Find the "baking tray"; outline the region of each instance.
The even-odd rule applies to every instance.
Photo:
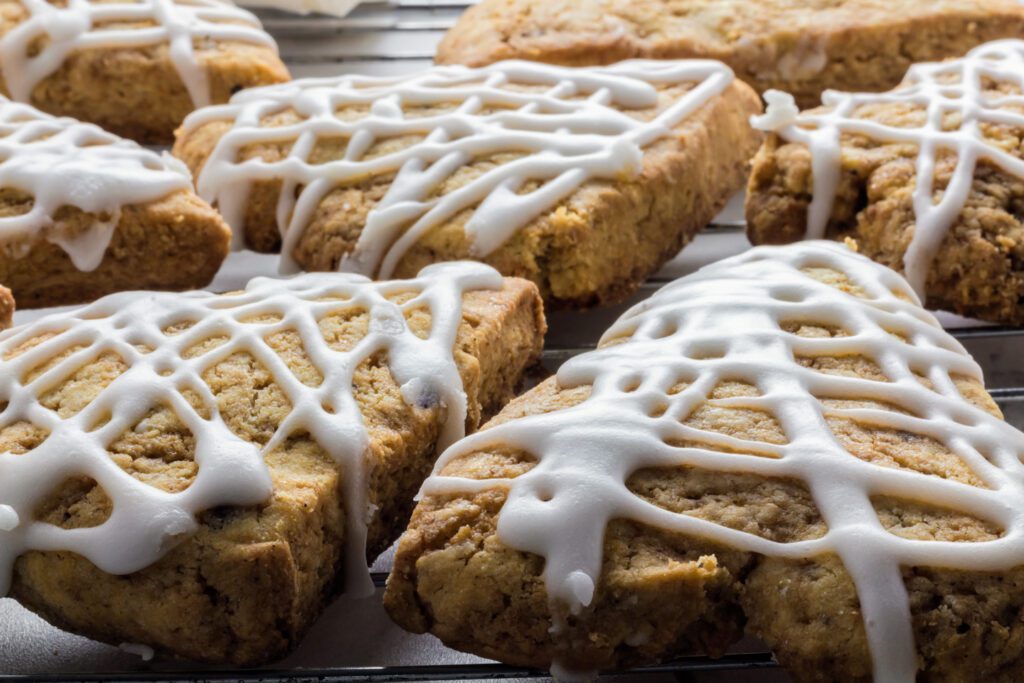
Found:
[[[144,662],[135,655],[55,629],[8,599],[0,599],[0,681],[162,681],[319,682],[481,680],[549,680],[547,672],[508,667],[445,648],[434,637],[409,635],[391,623],[381,606],[379,589],[374,597],[357,601],[343,598],[331,605],[293,655],[269,668],[241,670],[199,667],[166,660]],[[335,75],[345,73],[387,75],[413,71],[429,65],[438,39],[470,3],[450,0],[393,0],[365,3],[348,17],[299,16],[270,11],[259,12],[267,29],[277,38],[283,57],[296,77]],[[604,329],[629,305],[648,296],[665,282],[694,271],[702,265],[750,248],[743,232],[742,197],[737,197],[696,240],[639,291],[631,301],[620,306],[583,313],[560,312],[549,315],[550,330],[541,365],[552,373],[567,358],[593,347]],[[958,337],[984,369],[988,387],[1011,423],[1024,429],[1024,365],[1019,360],[1024,349],[1024,331],[995,327],[941,313],[942,323]],[[620,682],[783,683],[789,680],[760,643],[745,640],[720,660],[688,656],[665,664],[606,677]],[[252,276],[276,273],[276,257],[245,252],[232,254],[210,289],[225,292],[243,286]],[[374,581],[382,588],[391,562],[387,553],[373,567]],[[27,322],[43,312],[23,311],[14,316],[17,323]]]

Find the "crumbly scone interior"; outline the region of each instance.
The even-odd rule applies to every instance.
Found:
[[[747,628],[767,641],[799,681],[840,673],[852,680],[869,680],[872,669],[857,591],[838,556],[828,554],[800,559],[766,556],[696,535],[671,531],[624,517],[612,518],[603,536],[603,569],[590,606],[583,609],[548,600],[544,558],[505,544],[497,533],[509,483],[535,468],[538,458],[518,446],[498,445],[458,453],[435,474],[441,477],[417,510],[388,591],[392,611],[407,628],[431,631],[446,641],[482,654],[533,665],[554,661],[573,669],[617,668],[695,649],[719,654]],[[830,528],[806,483],[797,477],[767,476],[749,471],[732,457],[716,464],[711,454],[773,460],[790,441],[770,406],[758,402],[759,390],[750,383],[725,379],[707,390],[681,419],[689,435],[668,445],[708,451],[708,466],[651,466],[624,473],[629,493],[659,509],[785,545],[821,539]],[[1024,632],[1011,617],[1009,626],[994,624],[1009,614],[1024,613],[1024,595],[998,593],[1000,585],[1014,585],[1024,574],[1016,569],[1002,574],[923,567],[903,567],[921,660],[929,666],[970,675],[958,655],[988,650],[993,671],[1020,654],[1013,644]],[[856,397],[817,395],[829,431],[848,456],[877,466],[984,489],[989,486],[947,443],[933,435],[887,425],[870,411],[909,416],[908,410],[870,395]],[[896,537],[927,542],[973,543],[1000,539],[1008,531],[1001,521],[951,502],[941,505],[888,491],[870,497],[881,528]],[[571,410],[590,400],[591,386],[562,387],[554,377],[511,404],[475,437],[483,444],[490,429],[525,418]],[[846,351],[839,353],[800,353],[793,360],[817,374],[891,383],[878,357]],[[807,340],[842,339],[851,333],[841,325],[797,314],[780,324],[787,335]],[[966,402],[998,419],[1001,412],[976,378],[955,373],[948,377]],[[804,271],[814,279],[859,298],[868,295],[838,270],[815,266]],[[661,401],[646,399],[651,418],[664,416],[672,396],[692,388],[699,377],[680,377]],[[538,611],[550,617],[535,628],[515,623]],[[920,384],[939,395],[925,367],[913,369]],[[597,480],[590,495],[620,504]],[[619,387],[624,399],[642,387],[639,380]],[[489,627],[467,632],[459,623],[485,621]],[[916,344],[895,327],[889,332],[900,344]],[[606,341],[604,348],[629,341],[630,331]],[[710,347],[694,357],[717,358],[723,351]],[[556,522],[537,511],[535,523]],[[609,443],[609,454],[623,446],[617,441]],[[488,600],[488,585],[498,594]]]

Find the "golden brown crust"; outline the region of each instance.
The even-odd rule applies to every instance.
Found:
[[[32,308],[89,302],[112,292],[137,289],[182,290],[201,288],[212,280],[230,250],[231,232],[218,213],[189,190],[175,193],[157,201],[124,207],[101,264],[91,272],[80,271],[65,251],[41,234],[27,244],[0,244],[0,281],[10,287],[22,307]],[[64,206],[56,215],[61,235],[76,235],[106,218]],[[21,192],[0,188],[0,216],[14,215],[26,210],[32,199]]]
[[[505,59],[519,58],[568,65],[607,64],[629,58],[709,58],[724,61],[759,92],[774,88],[792,92],[803,106],[816,106],[824,89],[882,91],[897,85],[911,63],[961,55],[982,42],[1024,34],[1024,9],[1014,0],[820,0],[621,0],[485,0],[467,11],[439,44],[437,62],[478,66]]]
[[[92,48],[72,52],[57,70],[42,80],[33,90],[30,103],[46,112],[94,123],[111,132],[147,144],[170,144],[173,140],[173,131],[195,107],[170,57],[168,44],[127,48]],[[224,103],[236,92],[242,89],[287,81],[290,77],[287,69],[273,48],[241,42],[214,42],[196,47],[196,59],[208,78],[212,104]],[[0,37],[28,18],[27,12],[18,0],[0,0]],[[10,95],[0,77],[0,94]]]
[[[29,552],[16,562],[12,596],[57,625],[109,643],[141,642],[167,653],[194,660],[250,665],[277,659],[293,647],[340,586],[345,525],[341,470],[307,434],[296,434],[266,456],[275,489],[272,501],[258,508],[219,508],[202,513],[200,530],[151,567],[127,576],[108,575],[77,555],[61,552]],[[444,416],[442,406],[407,406],[382,356],[374,356],[356,370],[353,389],[370,437],[370,501],[378,510],[369,527],[369,557],[384,549],[405,525],[414,493],[431,467]],[[511,396],[525,368],[537,358],[545,331],[540,299],[531,283],[508,278],[502,291],[478,291],[465,294],[462,320],[455,344],[455,358],[468,395],[470,430]],[[248,354],[232,355],[203,375],[216,396],[221,415],[236,434],[264,444],[290,409],[270,374]],[[110,446],[113,459],[130,474],[164,490],[181,490],[194,477],[191,436],[169,410],[159,408]],[[109,500],[91,481],[71,480],[38,508],[37,517],[66,528],[96,525],[109,513]],[[118,359],[106,355],[45,396],[43,402],[64,416],[77,412],[119,372]],[[325,317],[320,327],[336,349],[356,342],[367,332],[366,311],[348,311]],[[280,335],[268,340],[303,381],[315,381],[316,370],[307,362],[296,336]],[[22,423],[0,430],[0,444],[6,450],[23,451],[41,436]],[[409,327],[419,334],[429,329],[429,313],[409,312]]]
[[[928,307],[949,310],[965,316],[1012,325],[1024,325],[1024,223],[1020,217],[1024,201],[1024,181],[983,162],[975,170],[971,192],[960,215],[949,230],[931,266],[926,285]],[[854,239],[861,253],[896,270],[903,270],[903,258],[914,233],[916,215],[913,205],[918,148],[912,145],[885,144],[866,137],[843,135],[840,180],[827,229],[829,239]],[[813,193],[810,152],[804,145],[789,143],[772,134],[756,155],[748,186],[746,213],[749,239],[756,244],[780,244],[802,239],[806,231],[807,213]],[[916,124],[924,114],[901,105],[874,105],[863,113],[873,120],[901,127]],[[1022,130],[992,124],[985,128],[996,144],[1008,143],[1012,150]],[[956,155],[942,157],[936,166],[935,188],[946,187],[955,169]]]
[[[761,137],[749,127],[748,118],[761,108],[757,96],[739,81],[680,124],[671,135],[647,147],[639,176],[587,183],[567,199],[517,232],[509,241],[483,259],[506,275],[530,279],[538,285],[546,302],[557,307],[585,307],[622,301],[704,227],[743,183],[749,160]],[[370,210],[383,196],[394,176],[370,178],[356,185],[337,188],[324,198],[293,255],[308,270],[334,270],[342,256],[353,249]],[[394,275],[409,277],[431,262],[471,258],[464,226],[473,213],[466,210],[428,232],[401,260]],[[275,216],[280,182],[254,185],[248,200],[245,233],[250,247],[270,251],[281,245]],[[230,127],[226,122],[213,122],[180,135],[173,151],[198,175],[217,142]],[[276,160],[288,152],[279,145],[249,149],[244,155]],[[345,149],[337,140],[318,143],[317,158],[337,158]],[[488,164],[508,161],[502,156],[475,160],[462,171],[462,182]],[[669,102],[674,91],[662,93],[662,107]],[[381,145],[410,144],[389,139]],[[636,115],[653,116],[652,109]]]
[[[543,558],[505,546],[494,531],[507,493],[500,486],[483,492],[426,496],[418,506],[399,546],[385,596],[385,607],[398,623],[412,632],[431,632],[451,646],[518,665],[547,668],[556,657],[563,666],[580,670],[611,669],[661,661],[696,650],[718,655],[746,630],[767,642],[795,681],[870,681],[871,666],[857,594],[843,565],[832,555],[797,561],[769,558],[623,520],[612,521],[605,533],[603,569],[591,607],[575,618],[547,600]],[[995,574],[909,567],[904,570],[924,681],[1019,680],[1024,672],[1024,568]],[[805,484],[796,480],[688,467],[659,467],[632,472],[626,484],[634,494],[656,506],[783,543],[820,538],[828,528]],[[884,467],[902,468],[979,486],[983,485],[950,448],[925,436],[830,416],[827,426],[850,455]],[[992,540],[1003,532],[997,524],[957,510],[931,507],[914,500],[878,497],[873,502],[883,528],[905,538],[962,542]],[[771,413],[708,402],[698,406],[683,423],[752,442],[785,443],[786,436]],[[535,465],[534,457],[511,447],[472,452],[447,464],[442,474],[483,480],[518,477]],[[510,420],[569,408],[588,399],[589,386],[562,389],[554,377],[508,405],[484,430]],[[875,379],[882,375],[874,359],[858,356],[800,358],[799,362],[818,371]],[[956,386],[968,401],[996,416],[1000,412],[979,381],[955,375]],[[785,329],[805,337],[840,336],[844,331],[804,320]],[[711,399],[758,395],[754,386],[726,380],[711,393]],[[838,402],[823,397],[824,407],[894,408],[871,400]],[[830,271],[813,273],[816,278],[847,290],[850,282]],[[554,637],[548,630],[554,613],[569,621],[566,633]]]

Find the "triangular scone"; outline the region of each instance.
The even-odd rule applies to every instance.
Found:
[[[506,59],[528,59],[557,64],[606,64],[628,58],[706,58],[723,60],[759,92],[774,88],[792,91],[804,106],[815,106],[826,89],[884,90],[897,84],[910,63],[959,56],[984,41],[1020,36],[1024,30],[1024,8],[1018,0],[823,0],[808,2],[791,0],[485,0],[467,10],[439,44],[437,63],[478,66]]]
[[[747,628],[768,643],[796,681],[871,681],[913,683],[918,666],[924,681],[1019,681],[1024,674],[1024,435],[1006,423],[984,388],[979,367],[920,305],[899,275],[832,242],[809,242],[798,246],[758,248],[675,282],[624,315],[605,335],[598,350],[571,359],[554,377],[510,404],[485,428],[442,454],[399,547],[384,602],[398,623],[415,632],[430,631],[451,646],[519,665],[590,671],[658,661],[694,650],[719,654]]]
[[[564,306],[586,306],[622,300],[704,226],[742,184],[750,157],[760,140],[747,121],[761,107],[757,96],[720,63],[706,61],[634,62],[603,68],[575,69],[512,61],[477,70],[441,66],[409,77],[311,79],[240,93],[227,105],[191,114],[179,132],[174,152],[192,168],[200,195],[217,206],[240,239],[262,252],[282,248],[285,268],[352,271],[380,277],[409,276],[428,263],[463,258],[481,259],[508,275],[532,279],[547,301]]]
[[[0,0],[0,93],[53,114],[78,118],[143,143],[168,144],[174,131],[187,114],[198,107],[224,102],[240,89],[286,81],[290,75],[278,56],[276,45],[253,14],[225,0]]]
[[[56,118],[21,103],[15,103],[0,97],[0,281],[10,287],[23,308],[87,302],[112,292],[130,289],[182,290],[203,287],[211,281],[229,251],[231,232],[218,213],[195,195],[187,169],[173,157],[155,153],[90,125],[65,118]]]
[[[755,124],[773,133],[757,155],[749,184],[746,210],[749,238],[755,243],[783,243],[805,238],[856,239],[860,252],[902,272],[930,307],[1004,324],[1024,325],[1024,155],[1019,141],[1024,133],[1024,41],[1010,40],[984,44],[962,59],[914,65],[901,86],[885,94],[829,93],[822,108],[800,112],[784,93],[769,93],[770,111]]]
[[[373,590],[365,563],[387,547],[405,526],[417,489],[443,447],[505,403],[541,348],[545,322],[535,287],[472,262],[428,268],[416,280],[373,283],[352,275],[309,274],[290,280],[255,279],[244,292],[230,295],[119,293],[73,313],[51,316],[0,335],[0,393],[5,407],[0,422],[0,595],[11,578],[10,595],[62,628],[115,644],[132,641],[191,660],[248,665],[271,661],[291,649],[332,597],[345,587],[357,593]]]

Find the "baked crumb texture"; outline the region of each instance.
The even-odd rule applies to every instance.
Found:
[[[0,5],[0,93],[19,101],[30,103],[47,112],[95,123],[109,131],[147,144],[170,144],[174,130],[195,107],[225,102],[238,90],[289,80],[288,71],[278,56],[275,43],[252,14],[223,0],[113,0],[70,0],[61,3],[44,0],[1,0]]]
[[[20,382],[45,382],[35,406],[22,415],[6,410],[0,436],[0,467],[8,487],[52,475],[53,461],[32,464],[52,440],[95,419],[98,424],[81,441],[103,440],[113,468],[81,455],[86,474],[75,472],[35,495],[33,526],[11,513],[26,492],[9,487],[0,519],[14,535],[2,543],[26,543],[29,549],[14,561],[10,595],[57,626],[107,643],[143,643],[163,653],[203,662],[255,665],[279,658],[295,646],[326,604],[347,582],[369,581],[364,562],[384,550],[405,526],[417,488],[431,469],[439,439],[458,437],[459,379],[466,392],[465,428],[472,429],[510,398],[525,369],[538,357],[546,325],[535,286],[485,269],[484,277],[498,287],[466,290],[461,300],[442,300],[446,274],[426,273],[417,281],[370,284],[343,275],[307,275],[285,282],[257,279],[246,292],[221,296],[123,294],[34,328],[16,328],[0,341],[7,349],[0,375],[31,366]],[[265,464],[273,494],[259,505],[218,505],[216,493],[238,501],[259,472],[239,461],[227,478],[204,472],[241,447]],[[119,505],[136,506],[150,494],[125,497],[124,490],[159,490],[171,497],[150,500],[166,513],[150,520],[118,517]],[[368,523],[346,518],[346,487],[362,471]],[[116,566],[152,556],[160,560],[123,576],[105,572],[82,555]],[[162,526],[197,499],[215,505],[183,520],[178,537]],[[30,549],[46,533],[58,548],[79,543],[83,552]],[[4,393],[15,404],[18,378],[1,376]],[[448,360],[408,354],[420,345],[444,352]],[[181,387],[175,398],[153,393],[169,381]],[[458,374],[456,380],[435,388],[441,371]],[[348,535],[351,528],[367,532],[365,546]],[[113,401],[116,408],[106,419],[96,409]],[[137,397],[125,392],[125,382],[142,386]],[[101,524],[116,519],[120,531],[105,532]],[[61,335],[76,335],[81,345],[61,343]],[[345,547],[354,541],[360,552],[346,559]],[[103,477],[117,486],[107,489],[96,482]],[[283,305],[293,293],[305,302]],[[141,305],[152,313],[127,316]],[[346,577],[345,565],[364,573]],[[395,376],[415,377],[400,387]],[[197,463],[197,451],[213,459]],[[348,450],[348,465],[336,459]],[[116,533],[120,546],[103,533]],[[456,277],[466,269],[454,263]]]
[[[757,155],[749,182],[746,209],[749,237],[753,243],[782,244],[807,237],[855,240],[860,252],[905,274],[930,307],[998,323],[1024,326],[1024,158],[1019,141],[1024,131],[1024,109],[1020,102],[1024,83],[1024,41],[998,41],[978,47],[962,59],[915,66],[899,89],[879,95],[831,93],[826,106],[800,113],[779,94],[768,94],[775,102],[758,125],[773,132]]]
[[[88,302],[112,292],[130,289],[180,290],[203,287],[210,282],[227,255],[232,234],[218,213],[195,195],[187,169],[175,159],[163,156],[89,125],[66,118],[56,118],[27,105],[0,98],[0,281],[10,287],[22,307],[31,308]]]
[[[227,107],[196,111],[179,130],[174,152],[195,174],[200,195],[217,206],[245,244],[261,252],[282,249],[286,264],[310,270],[353,270],[377,277],[407,277],[429,263],[461,258],[478,258],[507,275],[534,280],[548,303],[564,307],[584,307],[621,301],[705,226],[745,180],[750,158],[761,140],[747,120],[761,109],[757,96],[723,66],[710,62],[628,62],[603,69],[567,69],[512,61],[477,70],[438,68],[403,79],[309,79],[240,95]]]
[[[883,91],[898,84],[911,63],[954,57],[985,41],[1020,36],[1024,30],[1024,10],[1016,0],[759,0],[486,0],[467,10],[438,46],[437,62],[478,66],[501,60],[517,58],[569,65],[606,64],[629,58],[706,58],[722,60],[756,90],[780,89],[793,93],[804,107],[816,106],[825,89]]]
[[[678,281],[619,319],[594,352],[573,359],[552,378],[512,402],[482,430],[444,453],[400,541],[384,604],[396,622],[414,633],[430,632],[450,646],[515,665],[574,671],[623,669],[700,651],[719,656],[746,631],[766,641],[795,681],[868,681],[873,680],[918,681],[1019,681],[1024,673],[1024,553],[1015,530],[1024,435],[1004,423],[967,353],[915,304],[911,288],[895,274],[832,243],[818,242],[779,248],[762,247]],[[1015,492],[991,506],[1004,482]]]

